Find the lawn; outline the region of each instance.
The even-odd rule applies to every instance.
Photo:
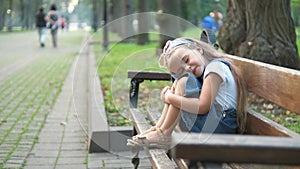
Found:
[[[156,50],[157,43],[150,43],[143,46],[139,46],[132,43],[119,43],[115,44],[111,44],[109,47],[109,52],[102,51],[102,47],[98,45],[93,48],[97,56],[98,70],[101,79],[101,83],[104,95],[105,105],[108,117],[109,125],[114,126],[131,125],[129,118],[128,107],[129,109],[129,93],[130,81],[127,77],[127,71],[130,70],[158,71],[167,71],[158,66],[158,57],[155,52]],[[172,84],[167,82],[151,81],[153,82],[144,82],[140,87],[140,91],[143,91],[140,96],[140,98],[143,98],[139,105],[147,104],[153,98],[159,98],[159,93],[161,92],[156,92],[166,85]],[[157,37],[154,33],[151,37],[155,38]],[[153,96],[154,92],[157,95]]]
[[[128,93],[130,81],[127,77],[127,70],[136,70],[167,71],[159,67],[157,62],[159,57],[155,54],[157,43],[152,43],[142,46],[138,46],[132,43],[118,43],[109,45],[109,52],[102,51],[102,47],[99,45],[94,48],[96,55],[97,53],[98,72],[101,78],[101,82],[105,97],[105,104],[108,116],[109,124],[113,126],[120,125],[131,125],[129,118],[128,108],[129,106]],[[300,116],[295,113],[291,112],[271,103],[268,102],[263,99],[256,96],[250,95],[249,98],[249,107],[263,114],[267,117],[287,127],[296,132],[300,133]],[[162,104],[158,101],[160,90],[166,85],[170,85],[170,82],[164,82],[152,81],[142,83],[140,90],[139,108],[140,106],[145,110],[161,110]],[[199,30],[187,30],[182,36],[194,37],[197,38]],[[149,36],[157,41],[157,35],[154,34]],[[298,47],[300,45],[299,38],[297,38]],[[99,38],[101,36],[95,36],[95,38]],[[299,29],[297,29],[299,34]]]
[[[297,33],[296,38],[296,42],[298,49],[298,55],[300,58],[300,27],[296,28],[296,35]]]

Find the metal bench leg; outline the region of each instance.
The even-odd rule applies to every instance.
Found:
[[[131,81],[130,92],[129,90],[130,106],[132,108],[137,108],[138,99],[139,85],[144,80],[136,79],[132,79]],[[139,165],[140,161],[139,157],[138,157],[140,149],[140,147],[136,146],[131,148],[133,149],[132,150],[133,156],[131,161],[134,166],[135,169],[137,169]],[[137,132],[135,128],[133,128],[133,132],[132,134],[133,136],[137,134]]]
[[[140,148],[141,147],[136,146],[134,147],[132,147],[132,151],[133,155],[131,162],[134,166],[134,169],[137,169],[139,165],[140,161],[139,157],[137,156],[139,156]]]
[[[130,92],[129,90],[130,106],[132,108],[137,108],[138,99],[139,85],[139,84],[143,82],[143,80],[141,79],[132,79],[131,81]]]

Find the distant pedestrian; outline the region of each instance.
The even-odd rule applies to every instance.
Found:
[[[214,10],[214,11],[209,13],[209,15],[204,17],[201,23],[201,26],[204,31],[206,31],[208,37],[211,44],[216,44],[216,40],[217,41],[215,33],[218,31],[222,24],[222,20],[223,16],[222,15],[218,10]]]
[[[59,19],[59,15],[57,11],[56,5],[54,4],[52,4],[50,8],[50,10],[47,15],[46,18],[47,22],[48,21],[47,25],[48,23],[48,28],[50,28],[51,32],[53,47],[57,47],[57,43],[58,33],[59,24],[58,19]]]
[[[66,22],[66,21],[64,17],[61,17],[60,22],[61,29],[64,30]]]
[[[46,30],[46,19],[45,21],[46,14],[44,12],[44,8],[42,7],[40,7],[36,15],[36,26],[38,30],[39,40],[40,46],[43,47],[45,46]]]

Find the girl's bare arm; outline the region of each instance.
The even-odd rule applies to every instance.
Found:
[[[197,114],[204,114],[208,112],[212,103],[213,103],[217,94],[219,87],[222,82],[222,80],[220,76],[214,73],[209,73],[205,79],[203,85],[199,98],[189,98],[178,95],[175,94],[168,90],[165,94],[165,102],[185,111]],[[183,86],[182,81],[179,81],[179,86]]]

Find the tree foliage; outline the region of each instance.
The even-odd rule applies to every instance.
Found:
[[[82,1],[82,3],[86,5],[90,5],[90,3],[86,3],[89,1],[80,0],[78,6],[77,5],[71,13],[69,10],[69,8],[71,4],[71,0],[16,0],[0,0],[0,30],[2,30],[9,25],[10,21],[11,22],[13,27],[20,27],[24,30],[30,29],[34,28],[35,22],[35,16],[37,12],[39,7],[44,7],[45,11],[45,12],[49,11],[51,3],[52,4],[56,4],[59,12],[61,16],[68,18],[72,15],[72,12],[78,12],[81,10],[86,12],[79,16],[83,16],[83,18],[91,19],[86,17],[85,18],[87,12],[88,14],[90,10],[84,7],[85,8],[79,8]],[[81,17],[79,17],[79,20],[82,19]],[[12,6],[9,6],[11,2]],[[79,9],[78,11],[76,10]]]

